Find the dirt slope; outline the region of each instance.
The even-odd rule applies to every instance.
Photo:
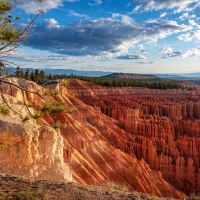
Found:
[[[115,190],[110,190],[106,188],[102,187],[94,186],[86,186],[78,184],[73,182],[67,183],[60,182],[40,181],[30,182],[26,180],[11,176],[0,174],[0,200],[26,199],[33,200],[37,199],[56,200],[84,200],[82,199],[89,200],[151,200],[155,199],[160,200],[165,200],[169,199],[172,200],[172,198],[158,198],[150,196],[145,194],[139,193],[128,193]]]

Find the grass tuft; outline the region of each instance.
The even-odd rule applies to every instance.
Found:
[[[76,111],[76,109],[74,108],[70,108],[69,110],[69,114],[71,114],[71,115],[75,113]]]
[[[0,145],[0,150],[5,150],[8,146],[9,143],[7,142],[4,143]]]
[[[47,190],[41,189],[40,189],[36,191],[28,191],[30,190],[26,191],[22,191],[20,192],[11,199],[13,200],[33,200],[42,199],[46,199],[45,196],[47,192],[45,191]]]
[[[27,116],[26,116],[22,119],[22,123],[26,123],[30,118]]]
[[[42,113],[38,112],[40,113],[35,113],[33,116],[33,118],[37,121],[39,121],[41,119],[42,115]]]
[[[2,104],[4,105],[0,105],[0,114],[4,115],[5,116],[9,114],[9,109],[6,105]]]
[[[126,185],[118,183],[112,180],[108,180],[104,186],[105,187],[111,189],[120,190],[121,191],[128,192],[129,190],[129,189]]]
[[[196,194],[195,192],[192,192],[189,197],[188,200],[199,200],[200,198],[200,193]]]
[[[54,126],[53,128],[57,131],[59,131],[60,130],[62,126],[60,121],[57,121]]]
[[[51,103],[50,110],[49,110],[51,114],[54,114],[62,112],[66,110],[66,107],[65,102],[59,102],[61,103],[53,102],[55,103]]]

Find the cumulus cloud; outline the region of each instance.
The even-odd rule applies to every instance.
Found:
[[[59,26],[55,19],[48,19],[42,24],[35,26],[32,31],[31,35],[28,39],[28,46],[38,49],[43,50],[47,50],[51,52],[56,53],[68,55],[92,55],[99,56],[103,55],[106,56],[111,54],[120,53],[128,53],[129,48],[140,41],[145,40],[149,42],[155,42],[159,39],[165,38],[175,33],[187,31],[192,29],[192,27],[183,24],[179,25],[176,21],[154,22],[146,22],[143,24],[138,24],[134,23],[130,24],[126,24],[118,20],[108,19],[104,19],[82,22],[76,24],[72,24],[67,26]]]
[[[142,59],[146,59],[146,57],[142,55],[136,55],[129,54],[125,55],[117,56],[116,59],[120,59],[133,60]]]
[[[114,20],[119,19],[120,19],[120,20],[123,24],[130,25],[134,22],[132,18],[131,18],[127,15],[123,15],[118,13],[114,13],[113,12],[112,17]]]
[[[193,20],[188,20],[188,24],[192,26],[196,27],[200,29],[200,25],[198,24]]]
[[[182,34],[179,36],[178,37],[179,40],[183,40],[183,41],[187,42],[191,41],[195,39],[198,41],[200,41],[200,30],[195,30],[197,31],[192,31],[188,33],[184,34]]]
[[[90,17],[84,14],[81,14],[77,13],[74,11],[69,9],[68,12],[69,14],[67,15],[71,16],[83,18],[88,18]]]
[[[164,48],[158,51],[158,53],[163,54],[168,54],[173,52],[173,49],[170,47],[164,47]]]
[[[199,0],[136,0],[136,2],[141,3],[135,7],[132,11],[132,13],[139,11],[150,11],[154,10],[171,9],[178,9],[174,12],[181,12],[187,8],[188,8],[189,5],[196,3],[192,8],[193,9],[194,9],[199,6]]]
[[[35,0],[17,0],[17,2],[16,6],[19,8],[23,10],[27,13],[35,14],[38,13],[38,10],[43,10],[45,12],[49,10],[49,9],[53,9],[63,5],[63,3],[64,1],[74,3],[72,2],[76,2],[80,0],[46,0],[40,3],[39,3]]]
[[[97,6],[102,4],[102,1],[100,0],[94,0],[94,3],[88,3],[88,5],[93,6]]]
[[[186,13],[184,13],[178,18],[183,21],[184,20],[188,18],[192,19],[190,18],[196,18],[196,15],[194,14],[190,15],[187,11]]]
[[[200,49],[198,47],[189,49],[190,50],[184,51],[173,51],[173,49],[169,47],[165,47],[159,51],[157,51],[161,54],[163,54],[162,58],[174,58],[181,57],[179,58],[194,57],[200,57]]]
[[[143,44],[139,44],[141,45],[138,45],[138,51],[136,52],[139,52],[143,54],[147,54],[148,52],[145,48]]]
[[[167,12],[163,12],[160,16],[162,18],[166,16],[167,16]]]

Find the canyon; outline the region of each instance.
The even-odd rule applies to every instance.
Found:
[[[72,180],[79,183],[87,185],[102,185],[109,180],[113,180],[128,187],[130,191],[137,191],[161,197],[163,196],[167,197],[182,198],[194,191],[199,192],[200,171],[199,167],[200,141],[199,137],[200,133],[200,104],[199,100],[200,96],[200,92],[198,89],[194,91],[182,90],[155,90],[144,88],[111,88],[98,86],[90,83],[74,79],[68,79],[65,87],[62,82],[46,85],[45,89],[60,91],[56,96],[45,97],[50,101],[65,102],[66,110],[60,113],[52,114],[46,112],[37,124],[32,120],[28,121],[25,125],[15,121],[20,128],[19,134],[11,128],[10,133],[0,130],[0,142],[8,141],[8,147],[1,152],[0,161],[0,168],[3,173],[9,173],[21,176],[23,167],[16,172],[14,164],[16,161],[15,154],[9,153],[13,151],[19,153],[18,157],[23,157],[20,148],[29,150],[30,157],[34,154],[32,150],[34,145],[34,141],[33,136],[29,137],[29,145],[23,146],[13,142],[15,136],[24,135],[22,129],[28,130],[30,126],[35,126],[34,130],[37,130],[39,143],[48,145],[40,151],[49,151],[46,153],[51,159],[47,159],[54,167],[57,162],[55,158],[57,154],[57,158],[62,165],[58,166],[61,174],[55,179],[64,179],[68,181]],[[11,106],[19,110],[23,97],[18,87],[10,91],[8,83],[4,85],[4,91],[5,95]],[[34,173],[27,173],[29,177],[37,180],[47,177],[51,174],[51,166],[45,177],[37,175],[42,173],[36,163],[42,161],[37,158],[35,162],[30,161],[26,169]],[[36,85],[32,82],[13,78],[8,79],[21,87],[34,91],[43,91],[44,87]],[[25,95],[28,102],[35,103],[37,107],[41,107],[46,103],[37,94],[31,94],[27,92]],[[63,142],[58,132],[51,130],[56,121],[60,121],[62,126],[60,132],[63,137]],[[49,142],[47,138],[57,138],[58,144]],[[11,112],[8,117],[10,122],[13,117],[18,118],[15,114]],[[0,115],[0,124],[8,123]],[[13,167],[6,169],[7,161]],[[56,146],[59,146],[59,154],[55,153]],[[55,147],[53,152],[48,150],[52,148],[52,144]],[[35,151],[40,147],[36,144]],[[52,134],[46,134],[46,132],[52,132]],[[70,172],[73,176],[70,180]],[[41,135],[45,134],[44,140]],[[32,167],[37,166],[34,171]],[[6,156],[11,158],[8,161]]]

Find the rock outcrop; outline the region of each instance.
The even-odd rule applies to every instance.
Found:
[[[64,148],[63,138],[60,133],[49,127],[43,127],[32,123],[22,124],[17,120],[10,117],[6,117],[3,120],[1,116],[0,121],[0,144],[6,143],[7,141],[8,145],[5,149],[0,151],[0,172],[10,174],[21,177],[26,178],[33,180],[38,180],[42,179],[47,180],[72,181],[72,177],[71,170],[65,165],[63,157],[63,146]]]

